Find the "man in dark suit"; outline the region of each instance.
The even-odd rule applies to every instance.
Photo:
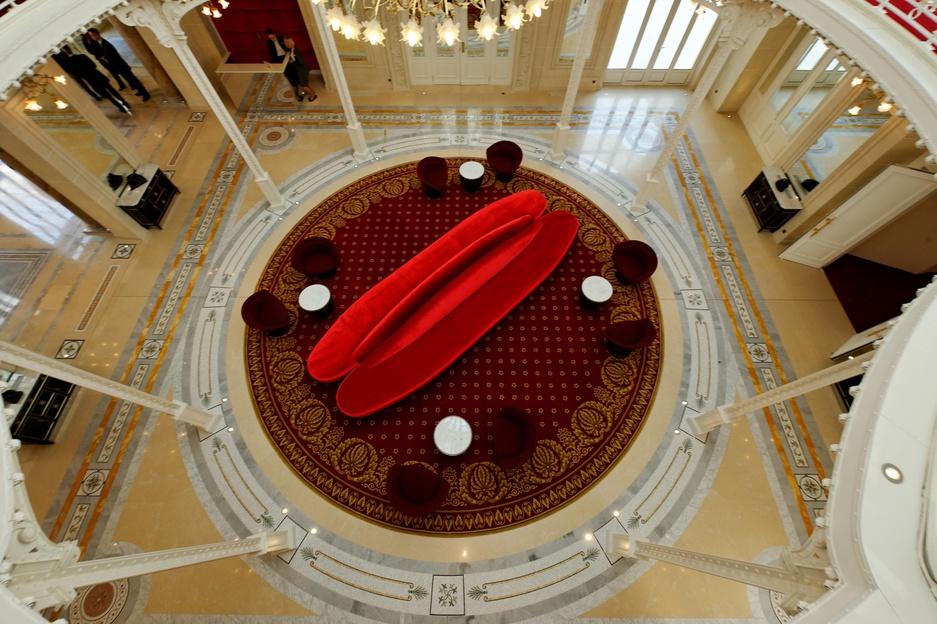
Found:
[[[134,90],[136,95],[141,96],[144,102],[152,98],[142,83],[133,73],[129,65],[121,56],[113,45],[102,37],[96,28],[89,28],[88,32],[89,40],[89,52],[97,58],[102,64],[114,77],[120,84],[120,77],[124,78],[129,86]]]
[[[52,54],[52,57],[66,73],[90,95],[96,100],[99,101],[103,100],[103,97],[97,94],[86,80],[74,73],[69,57],[63,52]]]
[[[61,48],[68,58],[67,63],[70,67],[70,71],[81,80],[87,82],[95,92],[107,98],[123,112],[130,113],[129,105],[114,88],[107,77],[98,70],[94,62],[86,55],[74,53],[69,46],[65,45]]]

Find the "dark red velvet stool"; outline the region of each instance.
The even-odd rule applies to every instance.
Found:
[[[529,415],[524,411],[514,407],[506,406],[501,409],[492,426],[493,446],[495,461],[501,468],[506,470],[522,465],[533,456],[537,441],[536,425]]]
[[[259,290],[247,298],[242,305],[241,312],[245,324],[256,329],[267,331],[272,333],[288,329],[291,322],[289,312],[283,303],[267,290]]]
[[[486,155],[489,164],[494,171],[497,179],[502,182],[508,182],[512,179],[515,172],[519,167],[523,158],[523,151],[517,144],[511,141],[504,140],[496,142],[487,148]]]
[[[637,284],[649,279],[658,266],[658,258],[652,247],[643,242],[636,240],[628,240],[616,244],[613,250],[612,259],[618,274],[619,280],[625,284]]]
[[[387,494],[392,506],[405,515],[416,517],[426,516],[437,510],[444,502],[449,492],[450,486],[443,478],[421,464],[393,465],[388,472],[387,487]]]
[[[437,199],[441,197],[448,181],[448,168],[444,158],[432,156],[423,158],[418,164],[417,169],[418,177],[423,185],[424,190],[428,198]]]
[[[322,237],[312,237],[300,241],[294,249],[290,257],[291,265],[298,271],[304,274],[326,278],[334,276],[339,262],[339,253],[332,240]]]
[[[655,340],[657,333],[653,323],[648,319],[622,321],[614,323],[604,330],[604,334],[609,352],[616,357],[626,357],[632,350],[649,346]]]

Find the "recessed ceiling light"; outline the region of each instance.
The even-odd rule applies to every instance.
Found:
[[[890,463],[887,463],[882,465],[882,471],[886,479],[891,482],[897,484],[903,482],[903,475],[900,469],[896,466]]]

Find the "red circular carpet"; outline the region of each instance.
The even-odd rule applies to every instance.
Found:
[[[487,171],[480,191],[468,195],[459,186],[458,167],[466,159],[448,159],[450,182],[442,200],[427,199],[417,178],[415,162],[393,167],[352,183],[311,210],[285,238],[268,263],[257,287],[270,290],[286,304],[295,322],[286,334],[276,337],[248,328],[245,353],[251,390],[264,428],[289,464],[318,492],[349,511],[392,528],[435,534],[467,534],[510,528],[556,510],[596,483],[623,455],[651,407],[661,365],[661,339],[621,360],[608,355],[601,331],[612,321],[647,317],[661,330],[658,303],[652,285],[621,286],[611,263],[612,246],[625,237],[609,218],[581,194],[545,174],[522,168],[507,185]],[[361,419],[345,418],[335,406],[336,383],[318,383],[306,373],[305,359],[330,325],[356,298],[474,211],[512,192],[536,188],[548,197],[548,209],[574,212],[581,224],[577,238],[553,274],[446,371],[415,394],[372,416]],[[451,492],[438,512],[422,518],[406,517],[389,504],[384,481],[391,465],[419,461],[447,479]],[[505,471],[492,462],[491,420],[505,404],[525,409],[539,424],[538,443],[534,457],[522,466]],[[333,238],[342,256],[336,276],[323,280],[303,276],[289,265],[291,249],[309,235]],[[453,458],[437,452],[432,436],[435,423],[448,414],[458,414],[470,421],[474,435],[469,451]],[[602,274],[616,286],[613,298],[597,311],[583,308],[578,288],[585,276]],[[328,285],[334,298],[329,317],[318,317],[297,308],[299,291],[318,280]]]

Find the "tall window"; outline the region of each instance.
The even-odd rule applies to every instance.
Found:
[[[606,75],[606,82],[682,84],[687,80],[700,55],[718,18],[715,12],[690,0],[629,0],[612,53]]]

